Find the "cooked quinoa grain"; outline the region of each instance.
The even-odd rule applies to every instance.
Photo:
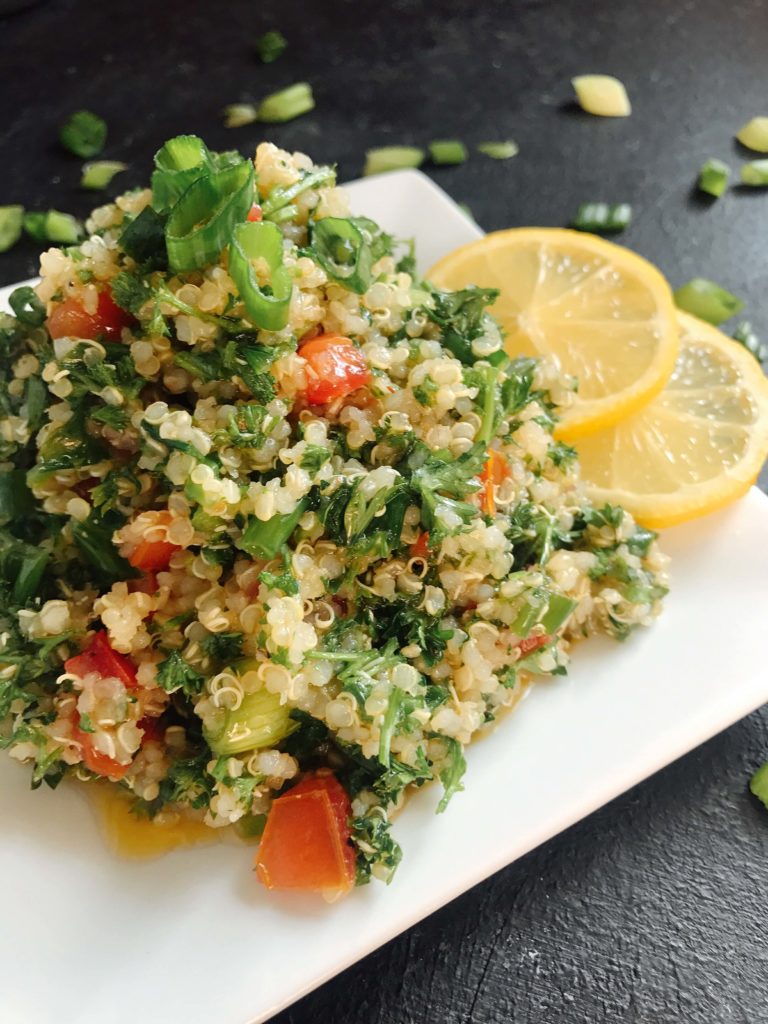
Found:
[[[64,775],[109,779],[132,797],[137,811],[160,820],[183,813],[258,835],[276,797],[319,770],[331,770],[346,795],[358,882],[390,877],[401,856],[388,821],[409,790],[435,778],[445,787],[440,810],[461,787],[465,746],[516,699],[529,678],[566,672],[573,641],[597,632],[622,638],[659,614],[667,564],[652,535],[619,508],[592,508],[580,486],[576,451],[552,438],[558,409],[569,404],[574,386],[553,364],[505,356],[499,328],[486,310],[495,295],[479,288],[443,294],[415,276],[412,253],[365,218],[352,216],[331,170],[264,142],[251,162],[184,136],[159,151],[151,190],[134,191],[92,212],[83,244],[43,253],[32,321],[0,317],[0,356],[4,363],[0,427],[0,587],[0,741],[15,759],[32,764],[33,783],[55,786]],[[186,210],[203,180],[219,204],[190,218]],[[181,145],[199,160],[173,163]]]

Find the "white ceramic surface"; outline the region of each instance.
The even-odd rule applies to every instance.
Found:
[[[332,907],[316,900],[269,895],[253,880],[249,848],[226,844],[183,850],[151,862],[120,861],[104,848],[90,805],[73,788],[28,792],[28,772],[0,756],[0,877],[4,880],[0,930],[0,1018],[4,1024],[256,1024],[477,883],[767,701],[768,677],[764,665],[765,612],[768,595],[768,498],[755,490],[732,508],[664,534],[664,547],[672,556],[672,589],[663,618],[622,645],[592,640],[575,650],[570,676],[539,684],[516,712],[469,752],[465,792],[455,797],[445,815],[434,816],[437,788],[416,795],[395,823],[405,858],[391,887],[373,884]],[[418,172],[404,171],[352,185],[354,210],[371,216],[396,235],[416,237],[422,267],[480,232],[447,196]]]

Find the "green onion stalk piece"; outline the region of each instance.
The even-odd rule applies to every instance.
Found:
[[[750,161],[741,167],[741,179],[742,183],[749,186],[760,187],[768,186],[768,159]]]
[[[435,165],[454,165],[464,163],[468,156],[467,149],[463,142],[456,140],[440,140],[431,142],[428,146],[430,158]]]
[[[255,45],[256,51],[262,62],[267,64],[275,61],[280,57],[287,47],[287,41],[283,35],[278,30],[270,30],[258,38]]]
[[[515,141],[511,140],[504,140],[506,141],[489,142],[478,144],[477,149],[479,152],[493,159],[500,160],[504,160],[509,159],[517,155],[519,151],[519,147]]]
[[[241,537],[236,543],[237,547],[256,558],[268,561],[277,556],[283,545],[287,543],[308,505],[307,498],[301,500],[293,512],[275,515],[266,521],[259,520],[256,516],[251,516]]]
[[[300,82],[265,97],[258,106],[257,117],[259,121],[269,123],[282,123],[296,118],[314,109],[315,104],[311,86],[305,82]]]
[[[371,284],[373,257],[371,249],[359,228],[349,218],[325,217],[315,223],[311,233],[311,244],[317,260],[329,276],[349,289],[359,294],[363,294]]]
[[[363,174],[367,176],[408,168],[417,168],[423,163],[426,155],[422,148],[407,146],[389,146],[368,150],[366,154],[366,161]]]
[[[198,178],[211,169],[211,158],[207,147],[200,137],[190,135],[176,136],[167,141],[154,157],[155,170],[152,175],[151,184],[153,195],[153,206],[159,213],[168,210],[190,186]]]
[[[81,187],[93,190],[101,190],[108,187],[113,177],[127,168],[127,164],[117,161],[96,161],[84,165],[81,180]]]
[[[73,114],[60,129],[59,140],[65,148],[75,155],[84,159],[88,159],[96,155],[103,149],[107,136],[107,127],[104,120],[91,112],[83,110]]]
[[[230,756],[252,750],[272,747],[288,736],[298,728],[298,722],[291,718],[289,706],[280,704],[280,695],[261,690],[255,693],[246,694],[238,708],[224,710],[217,724],[205,734],[213,753],[219,756]]]
[[[191,184],[174,206],[166,224],[165,235],[170,269],[175,272],[197,269],[216,261],[231,239],[234,226],[245,220],[252,204],[254,192],[254,171],[252,162],[242,159],[239,163],[199,178]]]
[[[38,242],[53,242],[63,244],[76,244],[83,236],[82,224],[72,215],[55,210],[44,212],[29,212],[24,215],[23,222],[24,230]]]
[[[244,303],[248,317],[254,325],[261,329],[278,332],[287,324],[292,290],[292,276],[283,263],[283,237],[279,228],[274,224],[262,221],[241,223],[235,227],[229,247],[229,270]],[[258,284],[251,262],[257,259],[264,260],[270,272],[270,293],[265,292]]]
[[[698,189],[716,198],[721,196],[727,187],[730,174],[730,167],[720,159],[710,158],[701,167],[698,178]]]
[[[716,326],[721,324],[743,308],[744,303],[737,297],[712,281],[701,278],[694,278],[674,292],[674,301],[678,308]]]
[[[23,224],[24,208],[20,205],[10,205],[0,207],[0,252],[6,252],[14,246],[21,236]]]
[[[617,232],[625,230],[631,222],[632,216],[632,209],[630,205],[625,203],[617,204],[610,204],[599,202],[582,204],[579,208],[571,226],[578,230],[590,232]]]
[[[273,188],[268,197],[261,205],[263,219],[276,219],[275,214],[290,204],[302,193],[325,184],[333,184],[335,180],[335,168],[328,166],[323,166],[305,174],[299,181],[290,186]]]
[[[253,104],[245,103],[229,104],[224,109],[225,127],[230,128],[238,128],[257,121],[257,109]]]

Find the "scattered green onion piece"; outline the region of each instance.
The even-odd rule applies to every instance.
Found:
[[[768,360],[768,344],[762,342],[754,332],[750,322],[744,320],[734,331],[732,337],[749,351],[760,362]]]
[[[54,210],[44,212],[29,212],[24,215],[23,222],[24,230],[38,242],[53,242],[63,244],[74,244],[82,238],[83,233],[81,223],[72,215]]]
[[[324,184],[332,184],[335,180],[335,167],[323,166],[303,175],[299,181],[289,187],[275,187],[266,199],[261,205],[263,219],[275,219],[274,214],[295,199],[304,192]]]
[[[350,290],[362,295],[366,291],[372,280],[371,268],[373,263],[373,258],[371,249],[357,225],[350,219],[331,217],[325,217],[315,223],[311,232],[311,245],[316,258],[327,274]]]
[[[23,224],[24,208],[20,205],[10,205],[0,207],[0,253],[5,252],[12,248],[21,236]]]
[[[743,307],[743,302],[734,295],[713,282],[702,278],[695,278],[674,291],[674,301],[678,308],[716,326],[727,320]]]
[[[203,140],[194,135],[181,135],[168,140],[154,156],[155,170],[152,175],[151,184],[154,208],[161,213],[168,210],[195,180],[211,169],[211,156]]]
[[[206,734],[211,749],[217,756],[226,757],[252,750],[274,746],[293,732],[299,727],[299,723],[290,717],[291,707],[280,702],[280,695],[264,690],[260,690],[245,695],[237,709],[226,709],[218,718],[214,717],[214,726]]]
[[[759,116],[752,119],[743,126],[736,135],[737,140],[747,148],[762,153],[768,153],[768,117],[764,116]]]
[[[272,63],[280,57],[287,47],[287,41],[283,35],[278,30],[270,30],[258,38],[255,45],[256,51],[262,62],[267,64]]]
[[[768,186],[768,159],[750,161],[741,167],[741,180],[743,184],[755,187],[763,187]]]
[[[171,210],[165,229],[165,235],[170,269],[174,272],[198,269],[217,260],[222,250],[228,245],[235,225],[245,220],[253,202],[254,188],[254,172],[252,162],[241,158],[241,163],[196,179]]]
[[[23,286],[15,289],[10,295],[8,301],[16,318],[24,325],[34,327],[40,326],[45,319],[46,313],[45,306],[32,287]]]
[[[299,211],[297,206],[295,204],[291,204],[281,208],[274,213],[268,218],[271,223],[279,224],[291,220],[297,216]]]
[[[578,209],[576,216],[570,225],[575,229],[588,232],[599,232],[606,233],[623,231],[630,225],[632,217],[632,207],[628,204],[610,204],[598,202],[582,204]]]
[[[83,110],[73,114],[60,129],[59,139],[63,146],[75,155],[84,159],[92,158],[102,150],[107,138],[107,127],[104,120],[91,112]]]
[[[481,143],[477,146],[477,150],[481,153],[493,159],[500,160],[510,159],[519,153],[519,146],[512,140],[492,142]]]
[[[257,108],[252,104],[246,103],[230,104],[224,108],[225,123],[225,127],[230,128],[236,128],[244,126],[257,121]]]
[[[722,161],[716,158],[710,158],[701,167],[698,178],[698,189],[716,198],[721,196],[727,187],[730,174],[730,167]]]
[[[314,109],[315,104],[311,86],[305,82],[300,82],[265,97],[258,106],[257,117],[259,121],[269,123],[282,123],[296,118]]]
[[[292,290],[292,276],[283,263],[283,237],[279,228],[273,223],[263,221],[240,223],[235,229],[229,247],[229,270],[246,308],[249,320],[258,328],[271,331],[280,331],[287,324]],[[271,293],[266,293],[258,284],[251,261],[263,259],[269,268]]]
[[[127,164],[117,161],[96,161],[84,165],[81,180],[81,187],[93,190],[99,190],[106,189],[114,176],[127,168]]]
[[[435,165],[457,165],[465,162],[468,156],[467,149],[463,142],[456,140],[440,140],[429,143],[428,147],[430,158]]]
[[[390,146],[372,149],[366,152],[366,161],[363,174],[369,176],[407,168],[417,168],[423,163],[426,155],[422,148],[407,146]]]
[[[749,786],[751,792],[768,810],[768,762],[766,762],[755,772],[751,779]]]

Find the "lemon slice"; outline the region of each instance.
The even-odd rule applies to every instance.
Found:
[[[569,439],[609,425],[644,405],[662,389],[674,367],[678,338],[672,294],[664,278],[650,263],[626,249],[589,234],[564,229],[522,228],[493,233],[458,249],[441,259],[426,276],[439,288],[460,289],[471,284],[500,289],[500,296],[490,310],[507,332],[506,348],[510,355],[555,355],[563,371],[578,378],[579,390],[573,405],[563,412],[556,436]]]
[[[661,529],[708,513],[744,494],[755,480],[768,453],[768,381],[751,353],[710,325],[680,312],[680,351],[674,371],[665,389],[644,409],[614,426],[581,439],[577,444],[582,472],[590,496],[596,502],[623,505],[645,526]]]

